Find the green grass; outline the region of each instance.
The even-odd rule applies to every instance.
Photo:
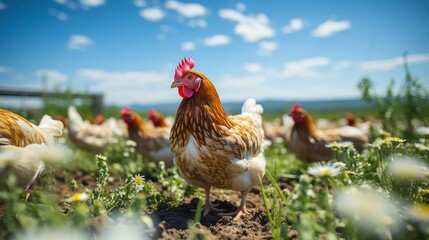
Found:
[[[265,152],[267,166],[266,177],[260,180],[261,194],[273,239],[288,239],[289,228],[296,231],[300,239],[428,239],[429,232],[429,139],[414,133],[415,126],[427,124],[429,117],[427,92],[418,81],[407,72],[402,91],[396,93],[389,87],[385,98],[374,96],[370,79],[363,79],[359,86],[365,99],[376,104],[378,109],[352,109],[355,116],[375,116],[383,120],[384,133],[373,132],[365,151],[361,155],[352,147],[340,143],[331,147],[336,154],[327,167],[333,168],[333,164],[342,163],[344,167],[335,167],[339,174],[334,176],[322,171],[315,175],[309,174],[308,169],[320,166],[304,163],[297,159],[284,142],[274,142]],[[4,216],[0,224],[0,238],[13,238],[19,234],[46,227],[55,228],[73,228],[87,236],[100,237],[91,222],[98,221],[107,224],[109,217],[115,217],[115,221],[124,224],[133,223],[144,227],[148,235],[153,229],[146,213],[155,209],[176,206],[184,196],[199,194],[194,188],[186,185],[175,169],[165,169],[162,164],[158,166],[142,158],[125,138],[119,138],[116,143],[105,149],[102,155],[96,156],[78,149],[67,141],[73,155],[67,161],[50,164],[39,180],[37,189],[26,191],[16,186],[16,177],[11,173],[7,178],[6,189],[0,189],[0,200],[4,205]],[[65,180],[70,195],[59,200],[53,185],[58,172]],[[311,111],[313,117],[332,119],[342,118],[347,109],[338,109],[334,111]],[[78,186],[72,177],[90,174],[96,179],[96,187]],[[63,102],[46,102],[51,112],[69,102],[65,97]],[[189,224],[191,238],[204,238],[198,231],[194,222]],[[114,116],[119,112],[118,108],[107,108],[107,116]],[[201,200],[195,216],[195,223],[201,220]],[[267,119],[273,119],[284,113],[263,116]],[[106,187],[113,178],[116,183],[110,188]],[[84,105],[83,116],[91,114]],[[0,167],[5,168],[11,167],[6,164]]]

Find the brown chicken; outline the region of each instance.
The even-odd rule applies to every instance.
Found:
[[[259,178],[264,176],[266,163],[263,152],[264,148],[264,135],[261,115],[264,109],[253,99],[247,99],[243,106],[241,115],[227,116],[222,105],[217,92],[211,81],[203,74],[192,69],[194,65],[194,60],[185,57],[176,69],[174,81],[170,87],[178,89],[179,95],[183,98],[178,110],[171,132],[170,143],[174,156],[175,163],[182,177],[189,183],[204,189],[206,194],[204,209],[204,216],[211,211],[222,212],[210,203],[210,190],[212,186],[218,188],[229,189],[242,192],[241,204],[236,211],[229,213],[220,213],[220,215],[238,216],[239,213],[247,213],[246,206],[246,197],[250,189],[259,183]]]
[[[128,108],[123,108],[121,111],[121,117],[126,124],[128,129],[129,139],[137,143],[136,147],[137,151],[141,154],[146,158],[157,163],[163,161],[167,167],[173,166],[173,155],[170,148],[169,141],[170,132],[170,128],[166,127],[160,127],[154,128],[146,124],[144,121],[137,113],[133,112]]]
[[[151,121],[154,126],[157,127],[169,127],[169,125],[166,120],[162,114],[153,109],[151,109],[148,113],[148,117]]]
[[[363,151],[365,145],[368,141],[368,137],[365,131],[354,127],[348,126],[332,129],[319,130],[316,126],[311,117],[301,106],[297,104],[290,109],[290,114],[294,122],[294,125],[290,134],[289,141],[289,145],[291,149],[299,159],[306,162],[325,161],[331,160],[333,157],[333,153],[326,145],[333,142],[351,142],[358,151]]]
[[[54,143],[56,137],[62,136],[63,125],[60,121],[54,120],[49,116],[45,115],[38,126],[34,125],[24,118],[7,110],[0,109],[0,150],[1,154],[0,159],[0,166],[3,161],[8,162],[12,162],[12,171],[17,178],[17,184],[26,190],[44,169],[44,163],[38,156],[39,151],[35,151],[38,149],[43,149],[47,146],[44,144],[50,145]],[[0,187],[3,187],[7,176],[6,169],[0,170]]]

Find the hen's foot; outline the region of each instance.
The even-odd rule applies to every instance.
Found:
[[[218,212],[222,212],[225,210],[221,209],[215,207],[219,205],[217,204],[212,204],[209,202],[203,206],[203,216],[207,216],[210,211]]]
[[[242,208],[238,208],[236,211],[228,213],[219,213],[218,216],[233,216],[235,220],[236,219],[239,218],[242,214],[246,215],[250,214],[247,210],[245,206]]]

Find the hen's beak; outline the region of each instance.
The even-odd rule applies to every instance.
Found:
[[[177,80],[178,81],[175,81],[171,84],[171,88],[174,88],[179,87],[183,85],[182,82]]]

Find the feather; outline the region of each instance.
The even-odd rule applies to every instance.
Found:
[[[240,206],[232,215],[245,210],[246,195],[250,188],[258,184],[259,180],[265,173],[264,140],[264,135],[261,116],[263,109],[261,105],[257,104],[255,99],[249,99],[244,102],[241,115],[227,116],[214,86],[210,80],[203,74],[192,69],[193,61],[189,64],[186,58],[176,68],[175,80],[186,74],[191,74],[195,75],[193,79],[202,79],[198,90],[188,97],[183,98],[178,110],[171,130],[170,145],[174,155],[174,162],[183,178],[189,183],[204,188],[206,192],[206,202],[204,215],[212,208],[208,195],[211,187],[225,188],[242,192],[243,196]]]
[[[305,110],[298,105],[295,105],[290,112],[295,122],[292,128],[290,135],[288,139],[290,148],[299,159],[306,162],[321,161],[326,161],[330,160],[334,157],[333,153],[326,145],[333,142],[342,142],[347,141],[353,143],[355,148],[359,151],[363,151],[365,143],[368,143],[368,136],[363,130],[350,126],[346,126],[341,128],[321,130],[317,128],[310,116]]]

